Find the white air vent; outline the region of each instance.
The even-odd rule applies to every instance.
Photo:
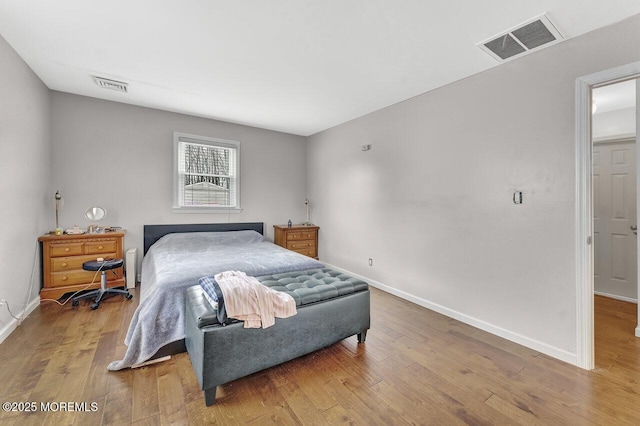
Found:
[[[554,26],[546,15],[541,15],[537,17],[489,39],[476,45],[500,62],[504,62],[531,52],[551,45],[563,40],[564,38],[557,28]]]
[[[93,78],[97,85],[103,88],[128,93],[128,83],[118,81],[104,78],[101,77],[93,76]]]

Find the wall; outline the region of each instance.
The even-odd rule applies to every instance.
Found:
[[[635,107],[594,114],[592,120],[592,136],[595,141],[598,141],[623,137],[631,137],[635,134],[636,126],[636,122],[635,118],[636,114]]]
[[[3,200],[0,216],[3,229],[0,241],[0,261],[3,273],[0,277],[0,299],[6,300],[13,315],[19,317],[32,311],[39,304],[39,261],[36,254],[38,236],[54,226],[53,193],[49,184],[51,168],[49,163],[50,151],[49,129],[50,119],[50,102],[48,89],[8,44],[0,37],[0,133],[0,194]],[[4,340],[18,324],[3,304],[0,308],[0,343]]]
[[[576,263],[575,242],[576,192],[575,78],[640,60],[636,42],[640,37],[640,16],[559,44],[309,137],[308,159],[309,198],[314,202],[314,222],[320,226],[320,259],[367,279],[373,284],[448,315],[569,362],[576,363]],[[524,203],[516,206],[511,199],[515,190],[524,191]],[[371,144],[371,151],[361,152],[362,144]]]
[[[84,218],[85,209],[96,205],[104,207],[108,213],[105,225],[121,226],[126,229],[125,248],[137,247],[141,259],[143,224],[263,221],[268,238],[273,238],[273,225],[285,223],[291,218],[295,222],[303,222],[305,215],[306,182],[305,165],[306,145],[303,137],[223,122],[52,91],[52,144],[53,186],[60,190],[65,200],[60,223],[66,229],[76,224],[85,229],[90,223]],[[173,131],[225,139],[240,141],[241,175],[241,213],[191,214],[172,212]]]

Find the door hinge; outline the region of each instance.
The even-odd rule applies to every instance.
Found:
[[[587,239],[587,245],[591,245],[592,241],[592,237],[590,236],[588,236]]]

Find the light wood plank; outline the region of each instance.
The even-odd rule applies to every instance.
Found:
[[[105,300],[96,312],[82,305],[76,308],[44,303],[0,346],[0,397],[3,401],[78,402],[98,403],[96,412],[0,413],[0,423],[10,425],[71,424],[81,425],[214,424],[426,424],[640,424],[640,340],[633,335],[637,320],[636,305],[596,296],[596,371],[585,371],[372,288],[372,325],[366,344],[358,344],[353,337],[306,356],[218,387],[216,405],[206,407],[187,353],[173,356],[170,361],[132,370],[110,372],[105,369],[109,362],[122,357],[126,349],[123,342],[137,303],[138,290],[132,302],[117,298]]]

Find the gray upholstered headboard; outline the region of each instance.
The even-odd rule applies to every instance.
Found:
[[[220,232],[246,230],[252,230],[264,234],[264,222],[253,222],[251,223],[216,223],[194,224],[173,224],[151,225],[144,225],[143,229],[144,241],[144,254],[146,254],[150,247],[159,239],[165,235],[171,233],[200,232]]]

